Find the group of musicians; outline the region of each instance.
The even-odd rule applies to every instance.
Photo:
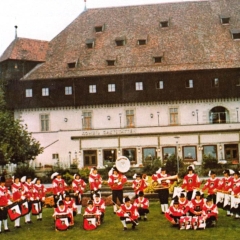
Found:
[[[233,172],[227,169],[223,172],[224,176],[222,179],[217,178],[214,171],[209,171],[209,178],[201,190],[200,187],[201,183],[198,176],[194,171],[194,166],[190,165],[187,169],[188,173],[184,176],[183,183],[179,192],[174,197],[172,202],[169,208],[169,186],[176,180],[177,176],[169,176],[164,167],[158,170],[152,177],[153,185],[158,194],[162,212],[165,216],[172,224],[186,227],[186,223],[190,218],[193,224],[197,216],[206,222],[206,226],[214,226],[217,220],[218,212],[216,203],[217,199],[217,193],[228,194],[240,199],[240,182],[239,171]],[[46,190],[40,179],[33,179],[25,176],[21,178],[15,175],[11,189],[11,193],[5,185],[5,177],[0,177],[0,234],[2,231],[2,224],[4,233],[9,231],[7,220],[8,216],[14,223],[14,228],[20,228],[20,217],[24,216],[25,224],[32,224],[31,215],[36,215],[38,221],[42,221],[42,207],[44,203]],[[138,225],[138,221],[142,219],[146,221],[149,210],[149,203],[148,199],[144,197],[144,191],[148,186],[147,175],[136,174],[132,183],[132,187],[135,194],[135,200],[131,201],[128,197],[123,198],[123,189],[124,185],[127,181],[127,177],[114,166],[108,173],[108,184],[112,191],[113,213],[118,215],[123,226],[123,230],[127,230],[127,224],[131,222],[133,230]],[[82,195],[87,185],[78,173],[73,176],[71,196],[65,190],[67,185],[59,172],[51,175],[54,201],[54,216],[56,230],[64,230],[74,225],[74,215],[82,213]],[[103,222],[105,210],[105,203],[101,196],[102,179],[96,168],[92,168],[89,175],[90,197],[83,215],[87,220],[86,228],[90,229],[93,225],[98,226]],[[235,213],[235,218],[240,218],[240,209],[239,205],[232,208],[230,203],[222,207],[227,211],[227,216],[231,216]],[[202,195],[206,189],[209,196],[205,199]],[[89,217],[94,218],[94,222],[89,221]]]

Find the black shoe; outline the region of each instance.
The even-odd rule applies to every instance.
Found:
[[[5,229],[4,232],[10,232],[10,229]]]
[[[15,226],[15,228],[21,228],[21,226]]]
[[[142,220],[141,216],[140,218],[139,216],[138,220]]]
[[[161,214],[165,214],[165,212],[161,212]]]
[[[127,231],[127,227],[124,227],[123,231]]]
[[[32,221],[27,221],[28,224],[32,224]]]
[[[42,218],[40,218],[39,221],[42,221]]]
[[[147,221],[147,219],[148,218],[144,217],[144,221]]]
[[[137,225],[132,225],[132,229],[135,229],[135,226]]]

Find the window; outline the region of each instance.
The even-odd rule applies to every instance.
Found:
[[[26,89],[26,90],[25,94],[26,92],[25,96],[28,97],[32,97],[33,96],[32,91],[32,89]]]
[[[116,46],[124,46],[125,44],[125,38],[116,38],[115,40]]]
[[[165,20],[164,21],[160,21],[160,26],[161,28],[165,28],[169,27],[169,21]]]
[[[66,87],[65,88],[65,95],[72,95],[72,86],[68,86]]]
[[[42,96],[49,96],[49,88],[42,88]]]
[[[159,81],[157,84],[157,89],[163,89],[164,87],[164,85],[163,81]]]
[[[86,42],[87,49],[88,48],[90,49],[94,47],[95,43],[95,39],[87,39]]]
[[[83,151],[84,157],[84,166],[97,166],[97,151],[95,150],[86,150],[88,151]]]
[[[110,163],[110,166],[114,165],[116,160],[116,150],[114,149],[104,149],[103,152],[104,162],[104,166],[107,165],[109,166]]]
[[[193,80],[186,80],[186,88],[193,88]]]
[[[161,63],[162,61],[162,56],[156,56],[158,57],[153,57],[154,63]]]
[[[104,30],[104,25],[100,26],[95,26],[95,32],[97,33],[105,31]]]
[[[134,110],[127,110],[126,113],[126,117],[127,127],[134,127]]]
[[[212,80],[212,87],[216,87],[214,88],[219,87],[219,80],[220,79],[216,78]]]
[[[225,15],[220,15],[220,19],[222,24],[225,25],[229,25],[230,21],[230,17]]]
[[[170,157],[175,156],[176,156],[176,147],[163,147],[163,158],[166,162]]]
[[[96,93],[97,92],[96,85],[89,85],[89,93]]]
[[[207,157],[218,159],[217,158],[217,146],[215,145],[212,145],[208,146],[203,146],[203,153],[204,157],[208,158]]]
[[[218,106],[219,107],[215,107],[210,110],[210,123],[217,124],[222,123],[226,123],[227,121],[228,111],[224,107]]]
[[[82,116],[82,129],[84,130],[88,130],[92,129],[91,121],[92,119],[92,113],[90,112],[84,112]]]
[[[144,148],[143,151],[143,156],[144,162],[152,163],[153,160],[156,159],[156,148]]]
[[[238,152],[239,152],[238,148],[238,144],[224,144],[224,148],[225,158],[226,159],[228,163],[235,164],[239,164],[239,156]]]
[[[136,163],[136,149],[134,148],[130,149],[123,149],[123,156],[127,157],[130,161],[132,163],[130,164]]]
[[[115,92],[115,84],[108,84],[108,92]]]
[[[171,108],[169,109],[170,113],[170,125],[177,125],[178,123],[178,108]]]
[[[52,159],[59,159],[59,154],[55,153],[56,154],[52,154]]]
[[[143,82],[136,82],[135,84],[135,88],[138,92],[139,91],[143,90]]]
[[[68,68],[75,68],[76,66],[76,62],[70,62],[72,63],[68,63]]]
[[[115,60],[106,60],[107,64],[107,66],[115,66]]]
[[[232,39],[236,40],[240,40],[240,29],[232,29],[230,30],[232,37]]]
[[[42,114],[40,115],[41,127],[41,131],[49,131],[49,114]]]
[[[196,155],[196,147],[194,146],[183,146],[183,157],[184,161],[195,161],[197,160]]]
[[[236,86],[240,86],[240,78],[239,76],[236,80]]]
[[[138,41],[138,45],[146,45],[147,41],[146,39],[139,39]]]

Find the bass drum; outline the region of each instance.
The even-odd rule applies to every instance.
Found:
[[[117,168],[119,172],[123,173],[127,172],[130,168],[130,161],[127,157],[123,156],[121,156],[117,158],[115,163],[116,167]]]
[[[94,215],[86,215],[84,216],[83,217],[83,228],[86,230],[93,230],[97,228],[97,224],[96,219]]]

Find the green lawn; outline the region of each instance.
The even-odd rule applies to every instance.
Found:
[[[50,208],[45,208],[43,214],[43,222],[37,222],[35,216],[32,216],[33,224],[25,225],[23,217],[21,220],[21,224],[22,228],[16,230],[13,226],[13,223],[9,221],[9,226],[12,232],[6,233],[2,233],[0,237],[1,240],[9,239],[10,240],[33,240],[37,239],[40,240],[45,239],[49,240],[62,239],[73,240],[77,239],[86,240],[90,239],[123,240],[139,240],[144,239],[163,240],[167,239],[168,240],[174,239],[181,240],[187,240],[191,239],[200,240],[212,240],[210,239],[218,240],[239,239],[240,233],[240,220],[225,216],[225,211],[219,210],[220,214],[218,222],[216,227],[203,230],[179,230],[171,226],[171,225],[160,212],[160,204],[157,202],[150,202],[150,213],[148,217],[148,221],[146,222],[141,221],[136,230],[129,229],[128,231],[124,231],[121,223],[119,219],[112,211],[112,207],[107,207],[104,223],[97,229],[92,231],[87,231],[82,228],[82,216],[78,214],[75,218],[75,226],[67,231],[61,232],[55,232],[54,227],[53,220],[51,216],[54,210]]]

